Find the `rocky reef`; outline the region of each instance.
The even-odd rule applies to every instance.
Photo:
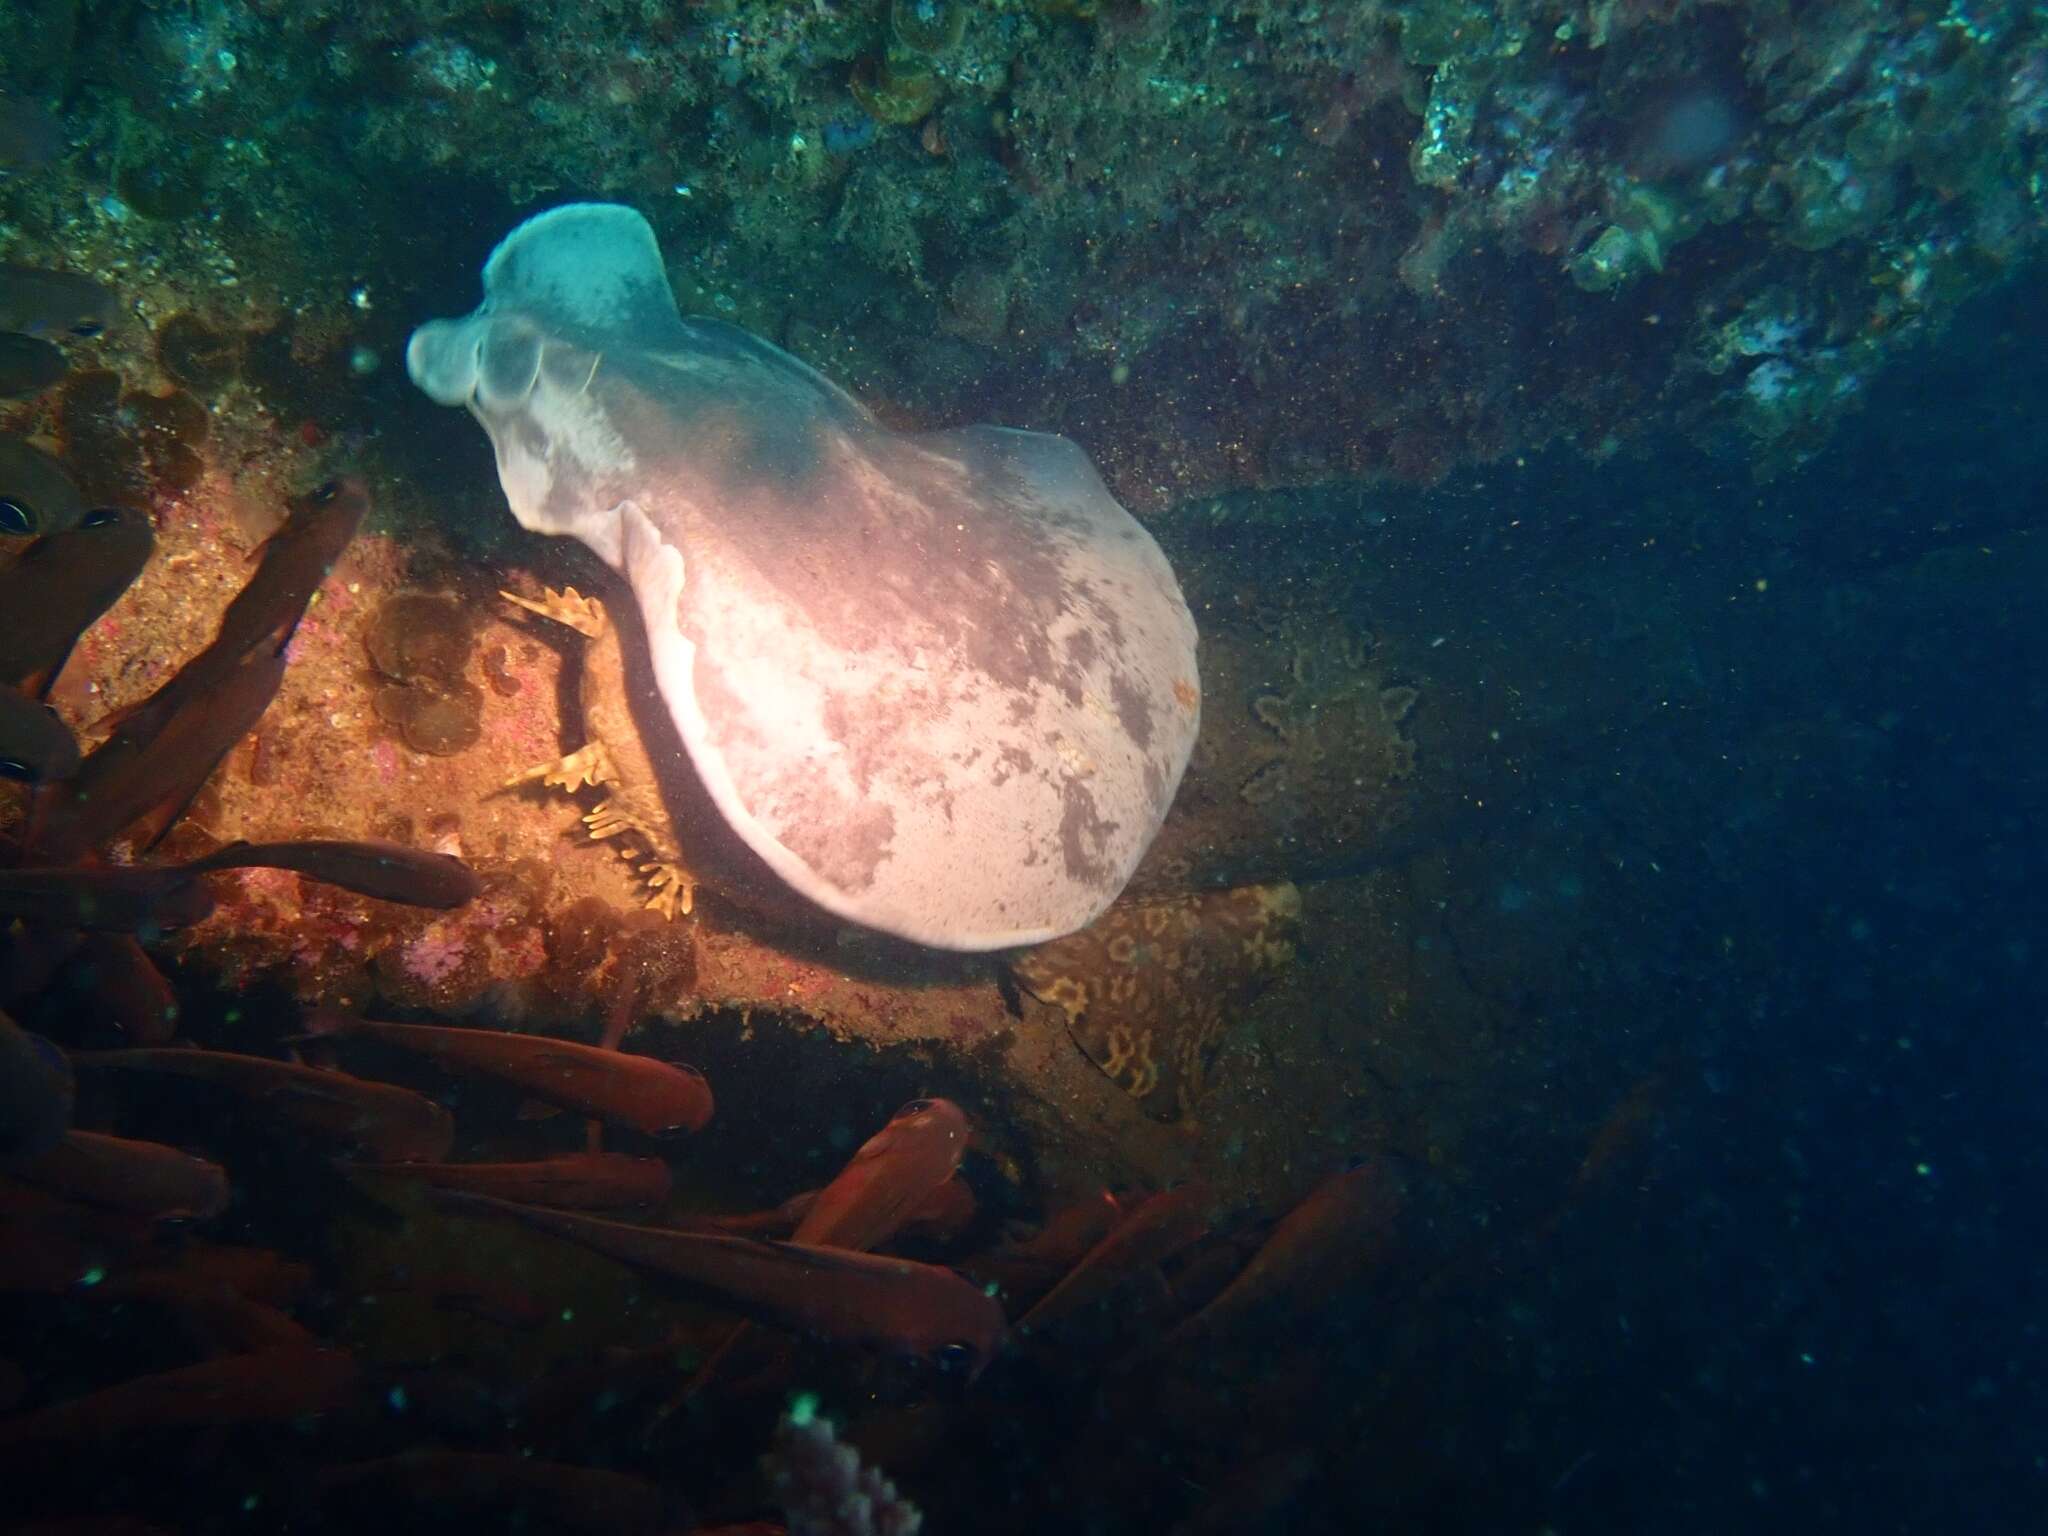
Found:
[[[2048,34],[2027,7],[1521,1],[1341,5],[1265,0],[1192,8],[1135,0],[707,0],[694,4],[97,7],[37,0],[0,17],[6,93],[20,119],[0,200],[10,258],[65,263],[119,283],[154,325],[190,303],[164,340],[167,372],[216,379],[232,362],[206,326],[263,336],[244,366],[283,424],[329,431],[374,421],[429,272],[464,272],[513,211],[577,195],[632,201],[656,222],[685,308],[729,317],[789,347],[907,422],[986,418],[1069,432],[1097,452],[1124,500],[1155,511],[1194,495],[1358,476],[1422,483],[1559,442],[1596,458],[1629,451],[1676,427],[1776,472],[1812,453],[1885,362],[2040,251],[2048,135]],[[307,412],[308,387],[355,380],[362,404],[340,423]]]

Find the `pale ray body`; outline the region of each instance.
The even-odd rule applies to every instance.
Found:
[[[793,357],[727,324],[678,316],[651,228],[630,208],[573,204],[530,219],[501,244],[485,268],[486,303],[471,317],[422,326],[408,348],[411,377],[439,403],[467,406],[491,435],[508,504],[526,528],[577,537],[624,574],[643,613],[657,684],[708,793],[740,837],[790,886],[836,915],[919,942],[969,951],[1037,942],[1085,925],[1116,896],[1160,825],[1188,760],[1200,714],[1193,623],[1167,561],[1070,441],[985,427],[911,437],[889,432],[849,396]]]

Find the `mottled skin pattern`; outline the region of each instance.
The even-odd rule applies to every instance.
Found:
[[[1063,1010],[1073,1037],[1091,1059],[1157,1118],[1173,1120],[1191,1115],[1221,1035],[1237,1015],[1294,956],[1301,910],[1300,892],[1290,883],[1121,901],[1091,927],[1026,952],[1012,960],[1012,971],[1027,992]]]
[[[1286,682],[1256,694],[1249,709],[1259,728],[1252,754],[1256,763],[1240,785],[1241,796],[1280,825],[1325,808],[1338,836],[1358,842],[1374,835],[1369,790],[1413,775],[1416,764],[1416,746],[1406,730],[1420,695],[1417,687],[1389,679],[1371,636],[1337,620],[1309,631],[1293,628],[1279,636],[1292,650]]]
[[[650,228],[628,208],[576,204],[529,220],[502,243],[485,268],[486,303],[471,317],[422,326],[407,351],[411,376],[438,402],[469,407],[492,437],[509,506],[526,528],[578,537],[623,574],[638,600],[658,688],[710,800],[752,852],[792,888],[835,915],[939,948],[979,950],[1041,941],[1086,925],[1113,901],[1158,829],[1184,770],[1200,717],[1194,626],[1170,567],[1149,535],[1113,500],[1081,450],[1061,438],[981,427],[909,438],[886,430],[852,398],[793,357],[727,324],[679,317]]]

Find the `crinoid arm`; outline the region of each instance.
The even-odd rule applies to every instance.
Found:
[[[559,590],[544,588],[542,598],[532,600],[501,588],[500,596],[519,607],[572,629],[592,640],[602,637],[608,625],[608,617],[599,599],[582,595],[572,585]]]
[[[613,800],[607,800],[588,812],[582,820],[592,840],[628,839],[619,850],[643,878],[651,894],[645,905],[672,921],[679,913],[687,915],[693,911],[695,882],[678,860],[663,856],[659,842],[644,821]]]
[[[591,742],[555,762],[538,765],[515,775],[506,781],[505,787],[510,788],[537,781],[547,786],[572,792],[582,787],[594,787],[618,782],[618,775],[603,742]]]
[[[638,865],[650,893],[645,907],[659,912],[670,920],[693,912],[696,883],[679,863],[657,859]]]

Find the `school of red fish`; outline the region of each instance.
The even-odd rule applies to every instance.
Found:
[[[480,878],[459,859],[390,844],[327,841],[231,842],[200,858],[156,863],[151,854],[278,691],[295,628],[369,508],[364,485],[346,478],[297,499],[208,645],[86,750],[44,701],[79,637],[132,583],[153,548],[147,515],[106,508],[0,553],[0,774],[20,782],[21,813],[0,835],[0,1276],[0,1292],[93,1340],[109,1315],[170,1322],[143,1371],[29,1369],[0,1358],[0,1467],[36,1466],[41,1496],[15,1512],[57,1521],[70,1498],[103,1517],[133,1489],[104,1471],[178,1446],[290,1448],[249,1471],[252,1500],[304,1499],[293,1528],[511,1511],[531,1529],[775,1531],[773,1497],[748,1470],[679,1472],[650,1446],[717,1443],[721,1419],[826,1373],[855,1401],[909,1414],[928,1459],[954,1422],[988,1434],[991,1366],[1029,1374],[1055,1358],[1106,1365],[1105,1382],[1165,1353],[1211,1348],[1339,1296],[1387,1255],[1402,1192],[1380,1162],[1338,1171],[1275,1224],[1233,1222],[1206,1188],[1075,1192],[1030,1224],[981,1210],[971,1175],[975,1131],[961,1105],[939,1097],[906,1103],[821,1186],[747,1215],[679,1198],[673,1164],[717,1132],[712,1085],[694,1067],[623,1048],[482,1028],[377,1020],[322,1007],[248,1052],[192,1043],[151,946],[214,910],[209,881],[237,868],[283,869],[381,901],[452,910],[478,895]],[[348,1190],[410,1201],[411,1218],[550,1253],[571,1244],[639,1272],[678,1313],[662,1343],[541,1373],[508,1402],[502,1380],[467,1416],[451,1403],[468,1377],[447,1361],[367,1364],[321,1329],[343,1269],[321,1251],[322,1222],[302,1209],[273,1246],[221,1239],[264,1232],[244,1188],[276,1190],[276,1170],[218,1161],[130,1129],[166,1123],[228,1125],[338,1171]],[[516,1331],[545,1324],[546,1313],[488,1277],[419,1277],[446,1304]],[[508,1143],[482,1083],[582,1127],[580,1148],[536,1132],[539,1154],[470,1156]],[[340,1070],[335,1061],[405,1062],[413,1086]],[[610,1451],[576,1459],[601,1418]],[[52,1469],[96,1468],[83,1488]],[[790,1512],[788,1529],[826,1528]]]

